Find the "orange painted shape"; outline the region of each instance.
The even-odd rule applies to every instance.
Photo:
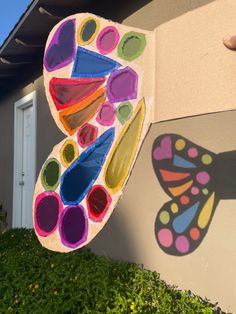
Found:
[[[190,176],[190,173],[184,173],[174,172],[162,169],[160,169],[160,172],[162,177],[165,182],[174,181],[178,181],[186,178]]]
[[[173,187],[168,189],[173,196],[178,196],[182,194],[192,186],[193,182],[193,180],[190,181],[182,185],[177,187]]]
[[[106,98],[106,89],[104,88],[100,88],[100,89],[82,101],[66,109],[59,112],[59,116],[60,120],[67,131],[70,135],[74,134],[79,128],[81,126],[86,122],[93,117],[93,115],[97,112],[99,108],[104,102]]]

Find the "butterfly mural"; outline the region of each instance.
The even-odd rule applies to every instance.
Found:
[[[163,189],[171,200],[164,204],[158,213],[155,224],[155,233],[157,241],[161,249],[168,254],[178,256],[182,256],[191,253],[198,248],[206,235],[219,201],[223,199],[236,199],[236,185],[235,181],[236,169],[236,151],[216,154],[205,149],[193,143],[180,135],[172,134],[165,134],[156,138],[153,144],[152,153],[152,162],[155,173]]]
[[[36,184],[33,203],[33,221],[36,234],[43,246],[54,251],[67,252],[77,249],[89,243],[103,227],[107,221],[121,196],[124,187],[128,179],[144,137],[149,127],[152,107],[144,97],[143,79],[149,74],[143,71],[143,63],[147,62],[149,55],[147,48],[151,33],[137,30],[111,22],[88,13],[82,13],[68,17],[55,26],[50,34],[46,45],[44,57],[44,83],[47,98],[52,115],[57,125],[66,136],[62,142],[56,145],[44,164],[42,168]]]

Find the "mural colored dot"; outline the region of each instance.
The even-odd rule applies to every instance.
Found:
[[[175,243],[177,249],[180,253],[184,253],[183,254],[188,252],[190,247],[189,241],[188,240],[186,236],[182,235],[177,237]]]
[[[41,236],[45,237],[49,235],[55,231],[58,225],[60,215],[62,208],[61,200],[60,199],[59,195],[54,192],[47,192],[45,193],[39,194],[35,201],[34,222],[35,228],[38,234]]]
[[[110,102],[105,102],[101,107],[96,118],[96,121],[100,124],[106,126],[110,126],[114,123],[116,115],[115,114],[115,110],[114,105],[109,103]]]
[[[211,156],[208,154],[204,154],[201,159],[202,163],[206,165],[210,165],[211,164],[213,160]]]
[[[115,27],[111,26],[108,26],[103,29],[98,36],[97,41],[97,47],[100,53],[105,54],[112,52],[115,49],[119,42],[120,36],[118,31]]]
[[[159,241],[162,246],[167,248],[171,246],[173,242],[173,235],[171,231],[172,230],[166,229],[168,228],[164,228],[159,231],[157,236]]]
[[[78,131],[77,136],[78,142],[82,148],[86,147],[93,143],[97,138],[98,132],[98,128],[90,124],[86,124]]]
[[[97,222],[101,222],[103,219],[110,205],[112,200],[111,197],[104,187],[100,185],[97,185],[92,188],[87,197],[86,202],[87,202],[89,218],[94,221]]]
[[[200,232],[198,228],[192,228],[190,231],[190,237],[194,240],[198,240],[200,237]]]
[[[198,195],[199,193],[199,188],[194,186],[194,187],[191,188],[191,194],[194,195]]]
[[[131,32],[126,33],[121,40],[118,47],[118,56],[123,59],[129,61],[131,61],[139,57],[143,52],[146,46],[146,39],[144,34],[136,32],[131,31]]]
[[[186,144],[185,140],[183,139],[179,139],[175,142],[175,146],[176,150],[181,151],[185,148]]]
[[[190,202],[190,200],[188,196],[182,195],[184,196],[181,196],[180,200],[181,204],[186,205]]]
[[[74,206],[68,207],[62,212],[61,219],[59,227],[59,231],[62,243],[66,246],[70,247],[71,248],[75,248],[79,246],[86,241],[87,237],[88,229],[88,221],[86,215],[85,209],[80,205],[78,206]]]
[[[52,159],[47,160],[42,170],[41,176],[41,180],[42,184],[45,189],[45,190],[52,191],[56,190],[57,187],[59,183],[60,173],[60,165],[58,161],[54,158],[50,158]]]
[[[63,145],[60,152],[61,157],[61,161],[64,167],[69,167],[73,162],[73,161],[77,159],[79,154],[78,151],[78,147],[75,141],[71,140],[66,140],[66,141]]]
[[[179,208],[177,204],[176,203],[172,203],[171,206],[171,210],[173,213],[177,213],[179,210]]]
[[[196,158],[198,155],[198,150],[195,148],[190,148],[188,151],[188,156],[191,158]]]
[[[168,224],[170,220],[170,216],[168,212],[166,211],[162,211],[159,216],[160,220],[162,223],[163,224]]]
[[[88,17],[83,21],[78,30],[77,39],[78,43],[82,45],[86,45],[92,42],[95,38],[98,32],[99,28],[99,23],[98,19]]]
[[[206,188],[204,189],[202,189],[202,193],[205,195],[208,195],[209,194],[209,190]]]
[[[121,124],[125,124],[129,119],[132,115],[133,108],[131,103],[129,102],[124,102],[118,106],[116,110],[116,114],[118,119],[121,123]]]
[[[199,184],[200,183],[202,185],[203,185],[207,184],[210,180],[210,178],[209,174],[205,171],[203,171],[199,172],[196,176],[196,178]]]

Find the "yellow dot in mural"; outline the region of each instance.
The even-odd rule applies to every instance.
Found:
[[[96,37],[99,30],[99,26],[100,26],[99,20],[93,17],[89,17],[83,20],[83,21],[79,27],[77,33],[77,40],[78,44],[82,45],[86,45],[92,42],[95,38]]]
[[[161,212],[159,217],[162,224],[168,224],[169,220],[170,220],[170,216],[168,212],[167,211],[163,211]]]
[[[176,203],[172,203],[171,206],[171,210],[173,213],[177,213],[179,209],[177,204]]]
[[[77,143],[73,140],[71,139],[67,139],[69,140],[66,140],[61,149],[60,152],[61,161],[64,167],[68,167],[72,164],[74,160],[78,158],[79,153],[78,151],[78,147]]]
[[[213,159],[212,158],[209,154],[204,154],[201,158],[202,163],[206,165],[210,165],[211,164]]]
[[[176,150],[180,151],[184,149],[186,144],[185,140],[181,139],[179,139],[175,142],[175,146]]]

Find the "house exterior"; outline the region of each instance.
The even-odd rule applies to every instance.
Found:
[[[34,0],[0,48],[0,158],[0,201],[3,205],[3,210],[7,212],[7,222],[9,228],[32,228],[32,200],[35,182],[42,166],[55,145],[66,137],[58,128],[51,115],[45,93],[42,71],[43,52],[47,37],[52,27],[65,17],[80,12],[89,12],[126,25],[150,30],[179,18],[187,12],[196,10],[222,0],[153,0],[105,1],[87,0]],[[125,189],[123,198],[105,227],[89,245],[95,253],[142,264],[147,268],[161,272],[161,276],[170,283],[210,298],[213,302],[220,301],[220,305],[226,309],[236,309],[235,301],[233,297],[236,293],[236,280],[232,265],[236,255],[227,247],[223,254],[229,251],[233,257],[231,265],[223,267],[223,263],[218,257],[217,250],[208,255],[210,247],[205,247],[201,252],[181,258],[166,255],[158,249],[155,239],[153,224],[149,225],[150,221],[154,221],[160,207],[154,208],[156,193],[160,196],[160,202],[166,202],[166,196],[160,188],[152,190],[157,177],[152,172],[150,153],[153,142],[160,132],[175,131],[189,126],[188,122],[174,126],[171,121],[162,127],[157,124],[153,124],[138,158],[135,168]],[[215,125],[225,117],[229,118],[229,113],[223,113],[220,119],[217,115],[212,117],[211,123]],[[204,117],[198,117],[203,125],[208,125]],[[153,212],[145,211],[145,207],[153,208]],[[215,272],[217,267],[222,267],[220,274]],[[191,125],[196,125],[195,120],[191,120]],[[220,276],[215,285],[215,276]],[[217,241],[212,240],[216,249]],[[144,233],[151,232],[146,238]],[[236,116],[231,113],[231,120]],[[218,230],[213,230],[215,236]]]

